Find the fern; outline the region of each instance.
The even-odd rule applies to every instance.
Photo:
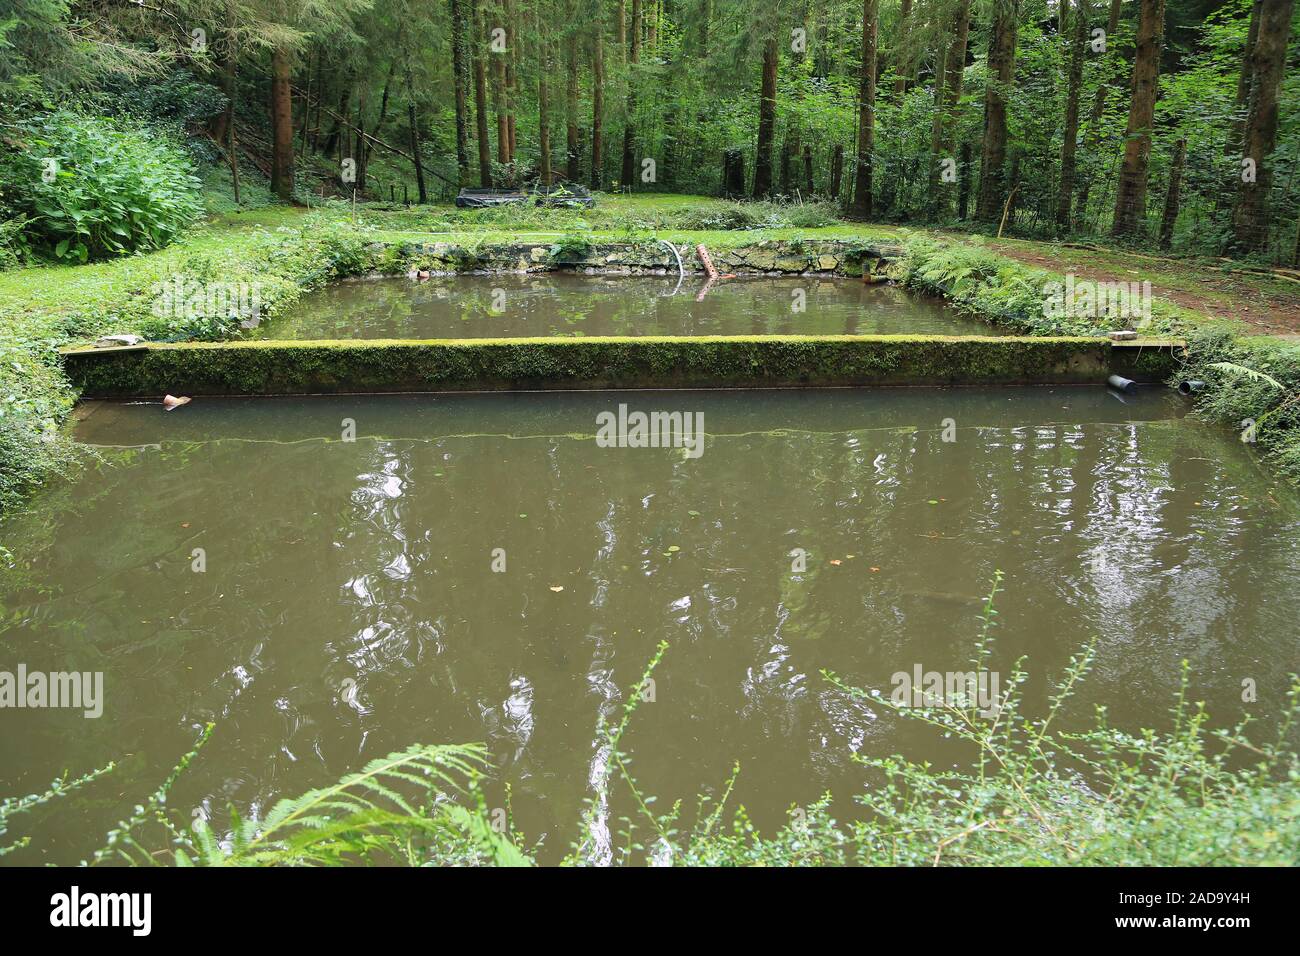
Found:
[[[373,862],[418,864],[428,857],[430,848],[438,847],[440,859],[450,851],[465,862],[520,862],[509,852],[515,849],[493,832],[481,813],[475,814],[450,802],[448,792],[462,791],[480,775],[488,754],[481,745],[419,745],[375,760],[331,786],[310,791],[298,797],[279,801],[264,820],[242,820],[232,810],[232,833],[226,845],[217,840],[204,822],[197,825],[192,845],[205,865],[334,865]],[[176,862],[186,866],[192,861],[180,850]]]
[[[1274,378],[1265,373],[1244,365],[1226,361],[1210,363],[1209,367],[1217,370],[1239,375],[1244,375],[1252,380],[1265,382],[1280,390],[1285,390],[1284,386]]]

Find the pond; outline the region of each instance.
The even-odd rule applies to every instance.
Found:
[[[624,792],[592,793],[600,764],[599,723],[617,714],[660,640],[671,645],[625,739],[641,786],[666,805],[719,789],[739,760],[735,797],[761,828],[775,827],[789,806],[832,792],[837,816],[850,819],[866,777],[851,755],[896,753],[951,763],[958,755],[930,729],[831,687],[821,670],[888,695],[897,672],[966,670],[995,568],[1006,572],[991,667],[1004,676],[1026,654],[1028,709],[1038,713],[1070,655],[1095,638],[1099,654],[1079,711],[1105,703],[1111,722],[1129,729],[1164,724],[1184,658],[1192,662],[1191,693],[1221,721],[1275,715],[1296,661],[1300,504],[1258,469],[1234,436],[1184,419],[1177,397],[1154,389],[1124,400],[1100,388],[555,394],[198,401],[169,415],[153,404],[84,405],[77,437],[98,447],[101,460],[0,527],[0,540],[16,557],[0,588],[5,620],[0,670],[103,672],[102,717],[65,709],[0,710],[0,794],[23,794],[116,760],[112,781],[60,801],[21,825],[34,844],[12,862],[75,862],[102,844],[102,834],[159,785],[208,720],[217,731],[169,799],[182,817],[201,811],[223,832],[230,804],[249,815],[412,743],[485,741],[494,756],[488,806],[503,806],[506,783],[517,824],[553,863],[577,836],[584,799],[608,800],[597,841],[617,840],[618,818],[633,811]],[[703,416],[700,455],[681,447],[606,447],[597,424],[623,406]],[[1242,703],[1242,680],[1257,682],[1258,702]]]
[[[436,338],[644,335],[853,334],[919,334],[998,335],[1005,332],[961,313],[940,301],[916,296],[894,286],[865,284],[861,280],[810,276],[778,279],[745,277],[708,284],[702,277],[689,277],[678,287],[678,277],[592,277],[558,272],[527,275],[460,275],[415,281],[405,278],[338,283],[305,295],[295,306],[261,326],[258,335],[277,339]]]

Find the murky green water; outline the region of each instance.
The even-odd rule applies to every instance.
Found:
[[[207,720],[218,729],[169,801],[183,819],[198,808],[221,822],[230,803],[247,815],[413,742],[487,742],[496,766],[490,801],[510,782],[518,825],[555,860],[573,839],[600,760],[597,724],[616,711],[660,639],[672,645],[626,739],[642,786],[666,804],[721,785],[739,759],[737,797],[761,826],[774,826],[789,805],[832,790],[842,819],[865,778],[851,754],[955,757],[931,731],[839,693],[819,676],[823,667],[888,694],[896,671],[965,669],[993,569],[1006,571],[995,666],[1028,654],[1030,709],[1042,708],[1048,676],[1093,637],[1100,652],[1082,702],[1107,704],[1111,721],[1128,728],[1163,723],[1184,657],[1193,664],[1192,693],[1223,720],[1274,714],[1298,655],[1300,508],[1253,465],[1232,437],[1180,418],[1178,399],[1153,390],[1125,403],[1100,388],[1056,389],[573,394],[200,401],[168,415],[155,405],[96,405],[78,430],[105,458],[76,482],[44,491],[29,514],[0,526],[0,541],[18,557],[1,588],[0,669],[104,671],[106,703],[98,720],[65,710],[0,710],[0,795],[40,790],[55,775],[121,762],[113,776],[17,827],[38,846],[5,861],[77,860],[164,777]],[[618,406],[703,413],[706,445],[697,459],[670,448],[599,448],[596,416]],[[1244,678],[1258,682],[1258,702],[1241,703]],[[793,548],[807,549],[807,571],[792,572]],[[954,419],[956,441],[943,442],[942,419]],[[495,548],[505,549],[505,573],[491,570]],[[356,441],[340,441],[346,418],[355,421]],[[204,549],[206,571],[192,571],[194,548]],[[616,792],[610,818],[632,810]]]
[[[287,339],[357,338],[442,338],[607,335],[874,334],[1003,334],[989,325],[962,315],[940,302],[912,296],[896,287],[866,285],[859,280],[809,277],[779,279],[741,278],[707,285],[702,277],[689,277],[679,286],[677,277],[591,277],[560,273],[533,275],[454,276],[414,281],[405,278],[336,284],[307,295],[288,312],[260,326],[259,336]]]

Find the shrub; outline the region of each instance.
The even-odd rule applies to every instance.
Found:
[[[31,217],[26,227],[27,241],[37,254],[75,263],[164,247],[200,215],[199,182],[185,153],[154,130],[122,121],[61,111],[32,120],[20,127],[21,147],[0,151],[0,195],[10,214]]]
[[[1224,423],[1244,432],[1246,422],[1254,422],[1252,438],[1265,459],[1293,482],[1300,482],[1300,345],[1268,339],[1235,339],[1228,330],[1216,329],[1198,332],[1188,337],[1188,362],[1174,377],[1178,380],[1199,380],[1206,383],[1204,389],[1197,393],[1196,415],[1204,420]]]

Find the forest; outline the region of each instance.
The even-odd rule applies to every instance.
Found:
[[[264,178],[279,201],[303,203],[322,196],[421,203],[449,197],[460,187],[570,182],[597,189],[833,202],[852,219],[961,227],[1035,237],[1097,237],[1182,253],[1233,255],[1294,265],[1300,252],[1300,187],[1295,178],[1300,124],[1285,104],[1297,102],[1293,3],[1282,0],[1073,0],[866,0],[858,5],[830,0],[453,0],[420,4],[402,0],[6,0],[13,13],[0,20],[0,92],[11,146],[37,126],[55,136],[92,136],[48,127],[72,122],[68,109],[94,114],[109,126],[153,123],[171,128],[198,162],[222,166],[238,192],[241,176]],[[1,202],[9,245],[21,243],[20,217],[33,221],[24,248],[42,254],[59,248],[59,225],[41,220],[38,191],[11,168]],[[62,256],[81,256],[75,231]]]

